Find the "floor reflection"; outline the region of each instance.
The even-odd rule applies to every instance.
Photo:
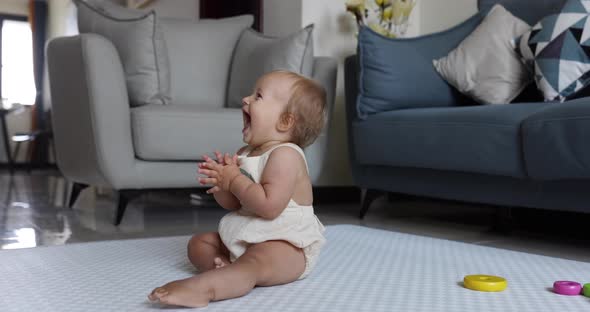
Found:
[[[0,170],[0,249],[26,248],[94,241],[168,236],[187,235],[217,230],[218,221],[228,212],[209,200],[190,196],[191,190],[146,193],[129,204],[120,226],[113,226],[117,194],[107,189],[88,188],[81,193],[72,210],[65,206],[68,184],[56,171],[17,172],[14,176]],[[401,199],[390,202],[384,197],[375,201],[364,220],[358,219],[358,203],[323,204],[314,206],[317,215],[325,225],[338,224],[354,224],[395,231],[515,250],[590,262],[590,251],[587,247],[590,239],[583,235],[557,235],[554,229],[574,228],[585,229],[590,221],[590,215],[550,215],[546,217],[527,215],[521,220],[526,222],[509,236],[490,231],[494,218],[494,211],[490,207],[413,198]]]
[[[14,230],[12,233],[7,233],[8,237],[3,240],[5,241],[1,247],[3,249],[9,249],[28,248],[37,246],[37,236],[35,230],[32,228],[23,228]]]

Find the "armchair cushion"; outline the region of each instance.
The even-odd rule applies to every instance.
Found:
[[[252,25],[254,18],[250,15],[244,15],[220,19],[202,19],[197,22],[171,19],[163,19],[162,24],[171,63],[171,92],[174,104],[189,105],[197,105],[202,108],[221,108],[225,106],[227,88],[229,77],[231,60],[240,34]]]
[[[87,0],[76,0],[78,11],[78,25],[80,33],[95,33],[103,36],[110,40],[116,48],[120,57],[125,73],[130,102],[132,106],[151,104],[168,104],[170,100],[170,66],[166,47],[161,29],[154,10],[148,13],[137,10],[128,9],[114,4],[109,1]]]
[[[264,36],[256,31],[250,29],[243,32],[236,47],[231,66],[231,71],[228,89],[227,107],[241,107],[242,98],[251,93],[258,78],[265,73],[279,69],[287,70],[311,77],[313,66],[313,42],[312,37],[313,25],[309,25],[301,30],[283,38],[276,38]]]
[[[133,108],[131,112],[131,118],[133,137],[133,143],[136,156],[142,160],[165,161],[200,160],[205,153],[210,153],[217,149],[226,152],[234,153],[243,145],[241,132],[243,123],[241,110],[225,108],[211,109],[203,108],[197,105],[177,105],[173,104],[168,106],[150,105]]]
[[[400,39],[393,39],[381,36],[367,27],[361,27],[358,37],[359,45],[358,50],[360,70],[359,85],[359,95],[357,105],[358,117],[365,118],[371,114],[406,108],[433,107],[445,107],[457,105],[461,94],[448,84],[436,71],[432,64],[432,60],[445,56],[461,42],[466,36],[470,34],[481,21],[482,16],[477,14],[466,21],[446,31],[416,38]]]

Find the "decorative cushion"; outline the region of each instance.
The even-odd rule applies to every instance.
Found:
[[[548,16],[544,18],[529,31],[515,41],[516,49],[521,56],[524,62],[534,70],[535,82],[547,101],[555,100],[564,101],[570,97],[590,83],[590,0],[568,0],[560,13]]]
[[[150,104],[168,104],[170,100],[170,74],[169,61],[164,38],[154,11],[146,12],[124,8],[108,1],[92,0],[75,0],[78,10],[78,26],[80,33],[95,33],[103,36],[110,40],[116,48],[118,52],[125,71],[127,86],[131,105],[136,106]]]
[[[530,29],[529,25],[514,16],[501,5],[495,5],[480,25],[455,49],[446,57],[433,61],[435,67],[445,80],[455,87],[461,92],[484,104],[505,104],[515,99],[531,80],[526,67],[520,60],[511,43],[513,39],[523,34]]]
[[[253,15],[241,15],[232,17],[219,19],[202,19],[197,22],[177,19],[162,19],[162,26],[170,58],[171,72],[171,92],[174,104],[185,105],[196,105],[203,108],[223,108],[226,104],[226,98],[231,66],[231,60],[241,33],[251,26],[254,20]]]
[[[313,41],[312,39],[313,25],[310,25],[297,32],[283,38],[276,38],[264,36],[256,31],[250,29],[242,33],[236,48],[232,61],[227,100],[227,107],[241,107],[242,98],[251,93],[258,78],[265,73],[275,70],[282,69],[298,73],[311,78],[313,66]]]
[[[445,56],[470,34],[480,24],[483,15],[477,14],[464,22],[448,30],[430,35],[415,38],[393,39],[382,36],[367,27],[363,27],[359,30],[358,41],[359,77],[359,95],[357,99],[357,112],[359,118],[364,119],[369,115],[381,112],[409,108],[432,107],[446,107],[455,106],[465,101],[464,97],[445,81],[436,71],[431,61]]]

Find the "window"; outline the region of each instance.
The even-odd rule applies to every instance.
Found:
[[[32,32],[30,26],[25,17],[18,16],[0,15],[0,45],[1,62],[0,81],[0,94],[3,106],[10,106],[15,103],[26,105],[33,105],[35,102],[36,90],[34,82],[33,56],[32,39]]]

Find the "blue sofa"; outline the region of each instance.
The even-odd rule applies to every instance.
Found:
[[[500,2],[515,15],[533,25],[543,17],[559,11],[565,0],[519,0],[501,1],[479,0],[480,13],[446,31],[416,38],[393,40],[382,37],[367,28],[360,30],[358,54],[347,58],[345,64],[346,112],[350,157],[354,183],[362,189],[361,218],[365,214],[372,200],[385,192],[398,193],[510,207],[527,207],[590,213],[590,97],[583,96],[563,103],[542,102],[535,89],[534,82],[519,98],[517,103],[505,105],[480,105],[458,93],[439,76],[432,66],[432,60],[446,55],[474,30],[494,3]],[[383,89],[396,97],[394,103],[378,96],[369,99],[360,95],[369,93]],[[387,59],[389,65],[380,67],[363,59],[363,53],[373,58]],[[369,109],[387,104],[394,109],[373,113]]]

